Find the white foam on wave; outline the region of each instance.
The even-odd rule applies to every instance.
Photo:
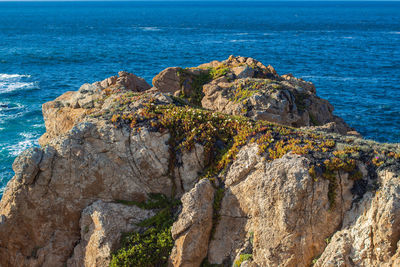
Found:
[[[33,82],[22,82],[19,81],[15,82],[0,82],[0,94],[2,93],[6,93],[14,91],[21,90],[32,89],[37,88],[36,84]]]
[[[400,31],[391,31],[393,32],[389,32],[389,34],[395,34],[400,35]]]
[[[204,41],[201,43],[210,44],[220,44],[225,42],[221,40],[213,40],[207,41],[208,40]]]
[[[232,43],[237,43],[250,42],[254,42],[257,40],[253,40],[249,39],[248,40],[244,39],[235,39],[228,41]]]
[[[0,73],[0,94],[14,91],[18,90],[31,89],[36,88],[36,84],[33,82],[29,82],[23,79],[25,78],[29,78],[32,76],[25,74],[14,74]]]
[[[323,80],[342,81],[355,81],[353,80],[361,81],[365,82],[376,83],[379,81],[377,78],[369,77],[347,77],[329,76],[321,76],[315,75],[317,76],[301,76],[301,78],[305,80],[310,79],[319,80]]]
[[[1,197],[4,193],[6,191],[6,187],[8,182],[13,177],[14,173],[13,171],[4,171],[0,172],[0,200],[1,198]]]
[[[21,132],[23,133],[18,134],[24,138],[24,139],[15,144],[8,146],[5,148],[8,152],[10,156],[17,156],[22,152],[27,149],[34,146],[38,145],[38,140],[37,136],[31,133],[27,132]]]
[[[1,107],[2,103],[0,103],[0,125],[6,123],[7,121],[15,119],[24,115],[25,111],[24,112],[25,107],[24,105],[18,104],[10,106],[6,104],[7,105],[2,106]],[[4,130],[5,129],[0,127],[0,130]]]
[[[31,126],[35,128],[41,128],[45,126],[42,124],[35,124]]]
[[[0,73],[0,80],[13,80],[17,79],[26,78],[32,77],[30,75],[16,74],[10,74]]]
[[[142,29],[144,31],[161,31],[161,29],[157,27],[140,27],[140,29]]]
[[[8,109],[8,104],[6,103],[0,102],[0,112],[4,110]]]
[[[31,139],[35,137],[34,136],[32,133],[28,132],[21,132],[23,133],[19,133],[19,135],[27,139]]]
[[[354,39],[354,37],[350,36],[345,36],[347,37],[343,37],[343,39]]]
[[[24,108],[25,106],[19,103],[8,103],[0,102],[0,111],[7,110],[14,110]]]
[[[25,108],[27,107],[23,105],[18,103],[12,103],[8,104],[0,103],[0,125],[6,123],[7,123],[7,121],[13,120],[23,116],[26,112]],[[4,130],[2,129],[0,129],[0,130]],[[1,96],[1,91],[0,94]],[[1,148],[0,151],[2,150]]]

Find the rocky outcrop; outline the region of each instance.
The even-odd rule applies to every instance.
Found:
[[[151,88],[151,86],[143,79],[133,74],[122,71],[117,76],[113,76],[100,82],[96,82],[93,84],[83,84],[78,91],[72,92],[67,92],[54,100],[43,104],[42,108],[46,129],[46,133],[39,139],[39,143],[43,146],[56,136],[63,134],[69,131],[74,125],[85,117],[84,115],[89,114],[91,109],[95,108],[100,108],[102,103],[98,102],[106,96],[109,95],[111,90],[119,89],[120,90],[126,90],[134,92],[142,92]]]
[[[55,100],[42,105],[47,132],[40,140],[42,147],[25,150],[13,163],[15,176],[9,183],[0,204],[0,266],[107,266],[118,257],[133,266],[141,264],[129,262],[138,253],[148,253],[144,249],[129,257],[130,246],[139,248],[142,236],[156,248],[144,256],[153,262],[178,266],[282,266],[393,266],[399,265],[400,147],[361,139],[355,135],[339,135],[351,129],[343,121],[332,114],[333,109],[328,102],[316,97],[314,85],[289,75],[279,76],[274,69],[250,58],[232,56],[228,60],[211,62],[192,69],[168,68],[153,79],[153,89],[139,77],[124,72],[103,81],[84,85],[76,92],[68,92]],[[121,242],[124,232],[136,234],[134,243]],[[163,196],[158,203],[151,199],[156,195]],[[298,129],[281,125],[275,122],[293,126],[305,126]]]
[[[333,114],[334,107],[327,101],[316,96],[316,90],[313,84],[297,78],[290,74],[279,76],[272,66],[265,67],[262,63],[250,58],[230,56],[226,61],[215,61],[192,68],[183,69],[178,67],[168,68],[153,78],[153,84],[159,91],[187,97],[191,103],[199,104],[204,108],[234,115],[242,115],[257,120],[266,120],[294,127],[309,126],[319,126],[332,122],[336,123],[335,130],[340,133],[344,134],[352,130],[343,120]]]

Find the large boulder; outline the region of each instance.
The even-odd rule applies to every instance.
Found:
[[[175,92],[180,90],[181,86],[181,83],[179,75],[181,68],[177,67],[169,67],[158,74],[154,77],[152,82],[155,88],[159,89],[161,92],[170,93],[175,93]]]
[[[142,92],[147,90],[151,88],[151,86],[142,78],[130,73],[124,71],[120,71],[117,76],[113,76],[106,79],[100,82],[94,84],[104,88],[102,89],[112,87],[117,88],[121,88],[135,92]]]

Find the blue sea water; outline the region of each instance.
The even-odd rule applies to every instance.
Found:
[[[101,80],[122,70],[127,70],[145,78],[149,83],[154,75],[168,66],[194,66],[217,59],[226,59],[230,54],[254,57],[264,63],[273,65],[280,74],[290,73],[315,83],[318,95],[329,100],[336,108],[336,114],[342,117],[367,138],[385,142],[400,142],[400,2],[173,2],[114,2],[0,2],[0,188],[4,187],[13,174],[11,167],[14,158],[23,150],[37,144],[37,139],[45,130],[41,112],[41,104],[54,98],[66,91],[78,89],[81,84]]]

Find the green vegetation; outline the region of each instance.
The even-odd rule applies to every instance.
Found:
[[[211,231],[210,238],[213,239],[214,235],[216,229],[215,228],[218,223],[220,218],[220,214],[219,214],[221,207],[222,200],[224,196],[225,190],[222,188],[217,188],[214,195],[213,210],[213,227]]]
[[[283,86],[279,84],[272,84],[272,86],[271,84],[272,88],[276,89],[274,90],[279,90],[283,88]]]
[[[143,233],[131,233],[122,237],[122,248],[113,255],[110,265],[111,267],[124,266],[128,267],[143,266],[167,266],[168,257],[173,246],[173,241],[170,232],[170,228],[158,230],[159,229],[151,228]]]
[[[253,245],[254,239],[254,232],[250,232],[249,235],[249,241],[251,244],[252,245]]]
[[[236,103],[241,102],[250,97],[256,93],[268,89],[268,85],[275,89],[278,84],[274,84],[271,80],[267,79],[246,79],[245,81],[241,80],[239,84],[234,87],[233,95],[230,100]],[[279,89],[283,88],[279,84]]]
[[[189,103],[195,106],[201,106],[201,101],[204,96],[203,89],[203,85],[211,81],[220,77],[224,76],[229,73],[230,69],[225,65],[221,64],[220,66],[214,68],[200,69],[201,70],[199,74],[193,74],[192,69],[178,69],[178,76],[180,80],[181,93],[180,97],[187,99]],[[185,86],[191,87],[190,93],[185,91]]]
[[[219,66],[211,68],[197,69],[202,71],[198,74],[193,74],[193,70],[196,68],[186,69],[178,69],[178,75],[180,80],[181,92],[180,97],[187,99],[190,104],[196,106],[201,106],[201,101],[204,96],[203,89],[204,84],[208,83],[218,78],[225,76],[230,72],[230,68],[224,64],[220,64]],[[272,88],[277,89],[282,89],[282,85],[274,83],[269,79],[253,79],[255,80],[250,79],[241,84],[235,88],[234,94],[231,100],[235,102],[239,102],[250,97],[252,95],[258,91],[262,89],[267,85],[271,85]],[[185,86],[190,86],[191,88],[190,92],[185,92]]]
[[[234,266],[236,267],[240,267],[240,266],[244,261],[251,260],[253,256],[251,255],[253,254],[241,254],[239,257],[239,259],[235,261]]]
[[[204,96],[203,89],[203,85],[209,82],[213,79],[209,71],[204,71],[197,75],[192,74],[189,70],[185,69],[181,69],[177,72],[180,80],[181,92],[181,97],[188,100],[189,103],[196,106],[201,106],[201,101]],[[185,92],[184,88],[186,82],[191,88],[190,92]]]
[[[203,145],[205,153],[204,171],[200,177],[214,179],[230,165],[243,145],[253,142],[257,143],[259,147],[259,154],[271,161],[282,157],[289,152],[307,157],[311,160],[310,175],[317,182],[319,177],[329,181],[329,191],[328,196],[332,209],[335,208],[337,185],[336,178],[340,172],[349,173],[351,179],[359,179],[363,176],[358,169],[356,162],[361,156],[356,146],[349,146],[342,149],[338,149],[334,140],[312,133],[264,121],[255,121],[239,116],[231,116],[187,106],[163,105],[157,104],[151,98],[139,114],[119,115],[114,113],[116,120],[111,120],[117,125],[122,121],[139,130],[141,126],[150,125],[152,130],[162,132],[168,130],[171,135],[170,146],[173,150],[171,154],[179,153],[184,150],[190,151],[196,143]],[[369,160],[378,167],[384,163],[379,156],[373,157],[369,154],[362,157],[370,156]],[[173,160],[171,164],[171,168],[177,163]],[[394,158],[398,154],[389,154]]]
[[[314,115],[309,111],[309,117],[310,121],[313,126],[317,126],[321,124],[319,122]]]
[[[204,174],[205,177],[212,177],[221,170],[225,169],[227,165],[232,159],[237,151],[239,146],[246,143],[248,134],[252,131],[254,124],[247,119],[240,117],[233,117],[200,109],[196,109],[188,106],[182,107],[171,105],[162,106],[149,103],[146,109],[142,111],[141,117],[144,118],[142,123],[149,123],[155,130],[160,131],[168,130],[171,135],[172,142],[176,152],[184,150],[190,151],[196,142],[204,146],[205,154],[205,164],[206,168]]]
[[[320,257],[321,255],[316,256],[318,257],[313,258],[310,266],[314,266]]]
[[[249,87],[245,88],[244,89],[242,84],[239,84],[235,89],[233,98],[231,100],[235,102],[235,103],[243,101],[243,100],[248,98],[252,96],[257,91],[249,89],[251,88],[247,88]]]
[[[159,194],[150,194],[149,198],[146,202],[124,201],[118,201],[121,203],[128,205],[135,205],[143,209],[156,209],[158,210],[157,214],[139,223],[138,225],[143,230],[139,232],[125,233],[122,238],[121,244],[122,246],[118,251],[113,254],[110,266],[113,267],[121,266],[128,267],[167,266],[167,261],[173,246],[173,242],[171,234],[171,227],[176,218],[174,216],[174,210],[180,203],[178,200],[170,199],[163,195]]]
[[[229,73],[230,69],[230,68],[223,64],[222,64],[217,67],[209,69],[209,74],[212,80],[216,79],[220,77],[224,76]]]
[[[327,246],[331,241],[332,237],[329,237],[325,239],[325,242]]]
[[[153,99],[149,99],[144,109],[137,114],[115,114],[111,120],[118,126],[122,122],[138,130],[143,126],[150,126],[151,130],[163,132],[167,130],[171,134],[170,145],[172,158],[175,154],[186,150],[190,151],[196,143],[203,145],[205,153],[204,170],[200,177],[214,179],[219,173],[224,172],[234,159],[240,148],[247,143],[257,143],[259,148],[259,154],[263,156],[270,161],[280,158],[290,152],[308,157],[312,163],[310,169],[310,176],[317,182],[319,177],[329,181],[329,191],[328,195],[332,210],[335,206],[338,173],[349,173],[351,179],[357,180],[363,177],[357,166],[356,161],[361,160],[370,162],[378,168],[384,164],[383,158],[391,158],[395,161],[398,154],[389,152],[373,154],[361,151],[356,145],[348,145],[339,149],[335,140],[323,136],[293,128],[264,121],[254,121],[242,116],[232,116],[188,106],[164,105],[159,104]],[[172,169],[177,164],[173,158],[170,164]]]
[[[296,93],[294,94],[295,98],[295,103],[298,110],[303,112],[304,111],[305,111],[307,107],[305,99],[306,100],[309,96],[307,94],[303,93]]]
[[[213,264],[209,263],[207,256],[203,261],[200,266],[203,267],[223,267],[223,265],[221,264]]]

